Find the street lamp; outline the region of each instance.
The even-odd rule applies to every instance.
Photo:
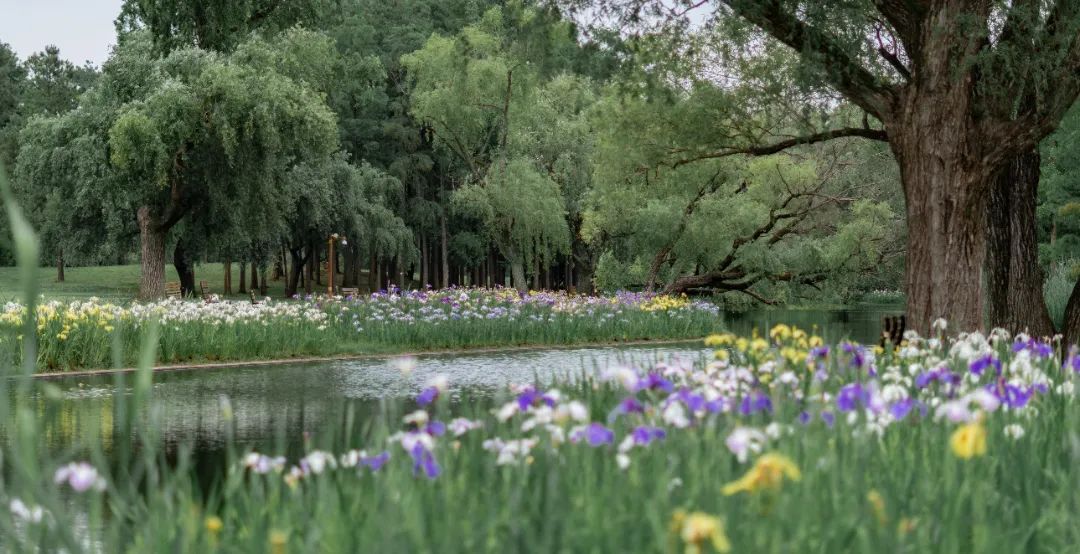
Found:
[[[336,273],[335,268],[336,257],[335,250],[335,244],[339,239],[342,246],[347,246],[347,240],[345,236],[334,233],[329,236],[328,241],[328,261],[327,265],[328,273],[328,292],[330,296],[334,296],[335,278]]]

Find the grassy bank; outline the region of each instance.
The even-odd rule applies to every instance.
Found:
[[[83,300],[94,297],[121,302],[129,301],[137,296],[140,270],[137,264],[128,265],[75,267],[65,268],[65,282],[56,282],[56,269],[52,267],[38,268],[36,273],[39,291],[49,299],[64,300]],[[219,263],[197,264],[195,270],[196,282],[203,280],[207,281],[212,291],[219,294],[223,292],[224,274],[224,265]],[[20,271],[14,267],[0,267],[0,302],[15,300],[20,297],[19,281]],[[268,280],[268,296],[281,299],[284,295],[285,280]],[[239,267],[234,263],[232,272],[234,287],[232,298],[242,298],[246,296],[236,293],[239,280]],[[166,268],[166,280],[179,281],[174,268],[170,263]]]
[[[219,478],[200,488],[182,448],[167,459],[156,454],[155,421],[129,418],[150,396],[149,374],[135,378],[131,395],[118,394],[111,418],[119,436],[134,436],[145,447],[136,452],[120,440],[105,459],[93,422],[73,452],[90,464],[66,469],[66,460],[39,461],[34,452],[41,419],[16,415],[27,407],[7,406],[6,430],[21,439],[20,450],[8,454],[10,475],[0,495],[13,514],[0,519],[0,535],[11,549],[132,551],[627,552],[972,552],[1069,551],[1078,538],[1080,455],[1075,448],[1080,415],[1074,396],[1076,359],[1060,360],[1053,347],[1022,338],[967,336],[958,342],[913,341],[902,352],[878,354],[853,344],[819,347],[812,337],[782,328],[768,339],[713,337],[724,354],[707,366],[664,365],[616,369],[559,391],[519,387],[496,396],[493,411],[478,403],[450,404],[439,378],[409,400],[389,400],[372,420],[357,421],[348,403],[305,443],[306,453],[278,458],[283,452],[248,453],[231,445]],[[221,418],[229,426],[231,411],[223,400]]]
[[[197,362],[272,359],[305,356],[385,353],[523,345],[564,345],[600,342],[694,338],[719,330],[722,323],[716,306],[683,298],[625,293],[608,297],[569,296],[563,293],[536,292],[523,295],[508,289],[449,289],[441,291],[395,292],[350,298],[285,301],[204,303],[168,301],[149,304],[124,304],[99,301],[47,302],[37,307],[37,367],[45,372],[135,365],[134,355],[155,323],[157,363],[167,364]],[[0,349],[17,354],[25,308],[10,302],[0,314]]]

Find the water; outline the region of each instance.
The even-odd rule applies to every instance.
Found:
[[[493,398],[511,384],[576,379],[583,374],[596,372],[615,364],[647,365],[660,361],[702,361],[712,353],[698,341],[676,344],[639,346],[561,348],[484,353],[419,356],[415,370],[405,377],[387,358],[286,365],[253,366],[155,373],[150,408],[160,425],[162,442],[171,450],[188,443],[207,464],[220,455],[230,431],[239,445],[263,449],[275,446],[292,454],[304,450],[303,437],[315,435],[332,420],[343,417],[347,405],[361,422],[386,407],[383,400],[411,397],[438,373],[448,377],[452,402],[458,407],[493,404]],[[115,441],[128,440],[113,433],[112,422],[115,401],[113,376],[52,380],[64,402],[46,404],[40,395],[35,399],[44,431],[41,435],[46,450],[62,451],[89,433],[98,435],[107,451]],[[735,332],[748,335],[755,327],[763,332],[778,322],[792,323],[807,329],[815,327],[831,342],[844,338],[875,343],[882,316],[896,312],[885,307],[841,311],[775,310],[728,317],[728,327]],[[230,427],[222,418],[223,398],[231,408],[234,418]]]

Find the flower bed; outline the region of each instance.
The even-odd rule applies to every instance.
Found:
[[[412,551],[778,551],[1067,551],[1073,547],[1076,515],[1075,487],[1080,481],[1080,415],[1074,395],[1080,356],[1056,343],[1000,332],[923,339],[909,332],[901,346],[888,351],[851,343],[828,345],[798,329],[777,325],[767,337],[709,336],[717,358],[706,364],[672,361],[641,367],[614,367],[583,381],[542,388],[528,383],[511,386],[492,407],[450,404],[446,379],[434,378],[409,402],[388,402],[383,415],[355,430],[347,406],[340,422],[312,438],[302,456],[239,452],[207,495],[193,492],[186,473],[166,474],[164,489],[146,495],[144,511],[132,519],[110,518],[100,538],[116,549],[224,548],[237,550]],[[57,480],[94,506],[104,494],[120,507],[141,497],[126,471],[110,479],[85,466],[60,465]],[[71,518],[12,496],[12,516],[34,527]],[[47,482],[35,494],[41,499],[57,493]]]
[[[547,292],[520,294],[511,289],[454,288],[443,290],[382,292],[357,298],[314,297],[292,301],[232,302],[194,302],[169,300],[153,303],[112,304],[93,299],[83,302],[47,302],[37,306],[38,366],[49,370],[109,367],[112,363],[113,341],[120,341],[121,351],[134,355],[152,325],[158,328],[158,360],[165,362],[265,359],[311,355],[391,352],[532,344],[567,344],[624,340],[696,338],[720,328],[719,308],[708,302],[639,293],[621,293],[606,297]],[[0,313],[0,346],[15,352],[26,308],[9,302]]]

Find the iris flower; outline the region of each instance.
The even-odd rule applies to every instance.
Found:
[[[780,488],[785,478],[792,481],[799,481],[802,473],[792,460],[778,453],[769,453],[758,458],[753,467],[741,478],[725,485],[722,489],[722,493],[727,497],[741,492],[756,493],[763,490],[776,491]]]
[[[673,533],[678,535],[686,545],[686,553],[691,554],[698,554],[702,552],[705,544],[710,544],[715,551],[721,553],[730,552],[731,548],[730,543],[726,535],[722,521],[718,518],[702,512],[687,513],[682,510],[678,510],[672,515],[671,529]]]
[[[986,431],[982,424],[978,422],[974,422],[959,426],[950,438],[950,446],[953,452],[957,457],[965,460],[984,455],[987,449],[986,442]]]

